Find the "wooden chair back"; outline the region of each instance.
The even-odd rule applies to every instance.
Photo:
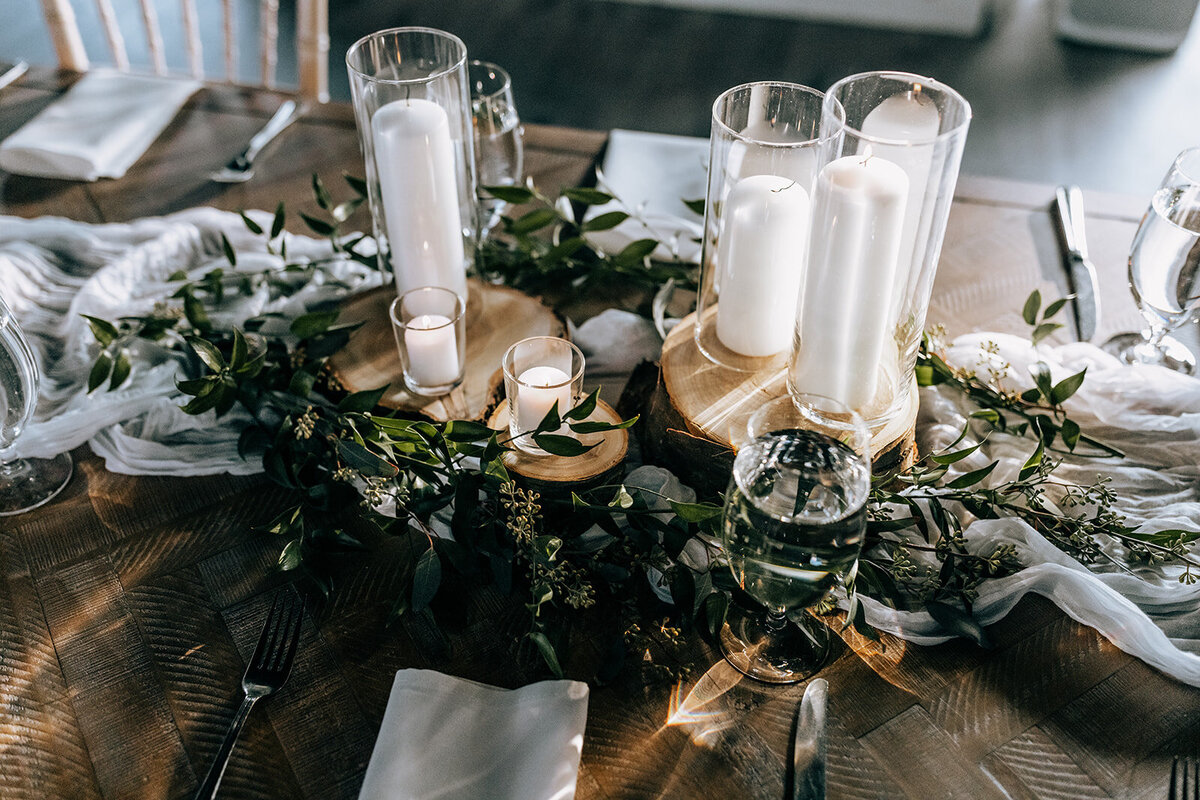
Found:
[[[297,15],[295,45],[299,78],[298,91],[304,98],[321,102],[328,101],[328,67],[329,63],[328,0],[296,0]],[[85,72],[90,65],[71,0],[41,0],[60,68]],[[278,35],[279,0],[260,0],[259,45],[260,81],[257,86],[276,89],[276,69],[279,48]],[[189,72],[195,78],[204,79],[203,54],[196,0],[180,0]],[[154,0],[138,0],[144,30],[153,70],[156,74],[168,74],[162,35]],[[95,0],[116,69],[129,72],[130,64],[124,40],[111,0]],[[234,0],[222,0],[224,81],[237,84],[237,47]]]

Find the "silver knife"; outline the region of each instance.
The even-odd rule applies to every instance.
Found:
[[[1100,313],[1100,308],[1095,267],[1089,259],[1086,242],[1082,191],[1076,186],[1060,186],[1056,188],[1055,205],[1064,247],[1064,258],[1071,292],[1077,336],[1080,341],[1089,341],[1094,337]]]
[[[826,679],[816,678],[811,681],[806,688],[797,713],[796,732],[792,749],[792,768],[793,780],[791,800],[824,800],[826,796],[826,717],[828,686]]]

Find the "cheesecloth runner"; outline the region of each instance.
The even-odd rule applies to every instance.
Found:
[[[111,470],[129,474],[194,475],[224,472],[247,474],[260,471],[259,461],[239,458],[236,443],[243,420],[234,411],[217,421],[211,412],[194,418],[177,409],[185,399],[174,387],[179,357],[151,343],[138,346],[130,379],[119,391],[86,393],[86,381],[96,347],[82,313],[109,319],[147,313],[175,291],[167,276],[182,268],[195,278],[216,266],[232,269],[221,254],[220,234],[224,231],[239,253],[237,269],[283,268],[281,260],[264,252],[261,237],[250,236],[236,214],[200,208],[166,217],[112,225],[90,225],[59,219],[22,220],[0,216],[0,291],[30,339],[44,372],[37,418],[19,438],[15,449],[22,455],[47,456],[88,442]],[[1117,497],[1117,509],[1146,532],[1173,528],[1200,529],[1200,380],[1155,367],[1127,367],[1088,343],[1034,349],[1027,340],[1003,334],[978,333],[958,338],[945,351],[949,363],[971,369],[994,368],[1016,389],[1030,385],[1028,367],[1040,358],[1051,367],[1055,381],[1087,367],[1086,381],[1066,405],[1084,432],[1126,453],[1125,459],[1068,458],[1055,474],[1061,480],[1089,484],[1102,474]],[[969,520],[964,533],[969,547],[988,551],[997,543],[1012,543],[1025,567],[1014,575],[985,582],[974,605],[974,616],[985,625],[1000,619],[1028,592],[1044,595],[1075,620],[1094,628],[1121,649],[1185,683],[1200,687],[1200,584],[1179,583],[1180,567],[1084,565],[1063,553],[1021,520]],[[590,377],[611,386],[643,359],[657,359],[660,343],[650,322],[622,311],[608,311],[580,327],[576,339],[588,359]],[[336,282],[319,277],[290,297],[271,300],[265,293],[239,298],[213,315],[216,321],[236,323],[269,310],[294,318],[310,305],[380,284],[380,274],[347,260],[331,267]],[[918,433],[922,450],[947,446],[957,438],[973,407],[955,391],[933,386],[922,390]],[[995,484],[1015,477],[1032,450],[1031,442],[993,433],[978,451],[953,467],[963,472],[1001,461],[987,481]],[[933,644],[952,638],[925,612],[898,612],[866,598],[867,621],[916,644]],[[288,241],[289,259],[328,256],[329,243],[293,236]],[[630,479],[678,487],[678,481],[661,468],[642,467]],[[1107,543],[1108,553],[1121,556],[1120,544]],[[1200,544],[1193,543],[1190,552],[1200,558]]]

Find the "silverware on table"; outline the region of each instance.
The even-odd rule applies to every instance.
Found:
[[[277,691],[285,682],[289,674],[297,648],[304,608],[304,603],[291,588],[285,588],[276,594],[258,642],[242,681],[244,699],[233,719],[208,773],[195,796],[195,800],[211,800],[215,797],[229,759],[243,724],[257,701]]]
[[[28,63],[24,61],[20,61],[12,66],[2,74],[0,74],[0,90],[13,83],[21,77],[28,71],[29,67]]]
[[[825,679],[817,678],[811,681],[806,688],[798,710],[795,736],[792,749],[792,792],[788,800],[823,800],[826,796],[826,719],[828,684]]]
[[[1200,760],[1176,756],[1173,761],[1168,791],[1168,800],[1200,800]]]
[[[299,107],[295,101],[287,100],[279,108],[266,124],[250,141],[246,149],[227,164],[224,168],[208,175],[212,181],[223,183],[239,183],[247,181],[253,176],[253,161],[269,143],[299,117]]]
[[[1077,337],[1081,341],[1090,341],[1095,333],[1100,314],[1100,308],[1096,272],[1088,256],[1085,232],[1083,197],[1078,186],[1058,186],[1055,198],[1056,216],[1062,237],[1063,253],[1072,299]]]

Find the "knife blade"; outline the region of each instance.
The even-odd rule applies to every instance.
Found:
[[[1082,191],[1076,186],[1060,186],[1056,188],[1055,201],[1056,217],[1062,239],[1063,257],[1071,293],[1077,337],[1080,341],[1090,341],[1095,335],[1100,310],[1096,271],[1088,255],[1085,230]]]
[[[247,181],[253,176],[254,161],[262,150],[277,136],[298,118],[300,109],[294,100],[286,100],[277,110],[262,129],[251,138],[245,150],[234,158],[223,168],[209,175],[210,180],[220,183],[239,183]]]
[[[796,730],[792,750],[792,774],[793,778],[791,800],[824,800],[826,796],[826,717],[828,686],[826,679],[816,678],[810,682],[806,688],[797,712]]]

